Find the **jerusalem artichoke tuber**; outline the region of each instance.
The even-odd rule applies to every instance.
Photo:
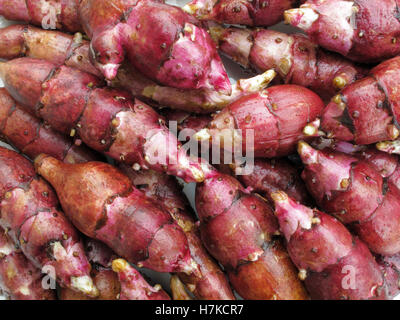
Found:
[[[82,27],[79,20],[78,8],[80,0],[47,1],[49,0],[0,0],[0,15],[4,16],[6,19],[22,21],[40,26],[44,28],[59,29],[63,29],[70,32],[75,32],[81,30]]]
[[[385,181],[379,171],[365,160],[343,153],[325,150],[319,151],[314,149],[304,142],[300,142],[298,149],[299,154],[305,166],[302,176],[310,192],[319,206],[329,213],[334,215],[345,224],[349,224],[373,252],[384,255],[393,255],[400,252],[400,190],[390,181]]]
[[[91,150],[82,145],[79,145],[79,140],[75,143],[61,134],[54,131],[47,125],[28,113],[13,100],[4,88],[0,88],[0,133],[6,141],[32,159],[33,159],[41,153],[45,153],[53,156],[64,162],[73,163],[92,161],[98,159],[99,155],[96,154]]]
[[[191,257],[186,237],[182,229],[161,206],[154,202],[133,186],[129,178],[114,167],[108,164],[99,162],[89,162],[81,164],[65,164],[54,158],[42,154],[34,160],[37,172],[50,182],[56,191],[63,209],[76,227],[87,236],[103,242],[111,248],[115,253],[140,267],[147,267],[160,272],[185,272],[189,274],[198,272],[198,267]]]
[[[353,141],[358,145],[363,145],[370,144],[386,140],[395,140],[400,136],[398,101],[398,91],[397,89],[400,85],[400,79],[398,70],[400,69],[400,56],[392,59],[388,60],[373,68],[368,76],[348,86],[332,99],[332,100],[323,111],[321,119],[321,129],[327,133],[327,137],[345,141]]]
[[[175,179],[165,174],[149,170],[145,171],[135,171],[131,168],[126,166],[122,166],[122,170],[129,176],[135,186],[150,198],[158,202],[163,204],[164,208],[170,213],[173,218],[182,228],[186,235],[188,242],[191,255],[193,259],[199,266],[199,273],[190,275],[179,273],[178,277],[198,299],[205,300],[233,300],[234,297],[226,277],[214,260],[208,253],[201,242],[198,226],[193,216],[189,213],[191,210],[178,185]]]
[[[222,53],[247,68],[260,72],[270,69],[275,69],[283,82],[304,86],[309,88],[325,99],[329,99],[338,91],[347,85],[364,76],[367,72],[364,68],[360,67],[336,54],[330,53],[321,49],[305,36],[301,34],[294,34],[290,35],[273,30],[259,29],[226,28],[211,25],[209,29],[213,38],[217,42]]]
[[[209,251],[225,268],[228,273],[233,288],[245,299],[277,299],[281,300],[290,299],[300,300],[307,299],[307,295],[296,275],[295,270],[280,240],[273,237],[278,233],[278,224],[269,205],[260,198],[247,192],[235,178],[222,174],[206,180],[196,188],[196,207],[201,222],[200,227],[201,237],[205,246]]]
[[[269,158],[289,155],[294,151],[298,141],[304,138],[318,136],[319,121],[315,121],[324,106],[322,100],[314,93],[308,89],[295,85],[281,85],[271,87],[260,92],[243,97],[226,107],[214,117],[207,128],[196,133],[195,138],[201,141],[211,140],[212,144],[235,154],[239,152],[254,152],[255,157]]]
[[[167,172],[178,176],[189,182],[194,181],[202,181],[205,176],[202,165],[197,159],[188,156],[175,137],[164,124],[164,119],[150,107],[136,99],[132,101],[130,95],[125,91],[103,87],[101,81],[90,74],[65,66],[57,67],[48,61],[26,58],[21,58],[0,64],[0,76],[4,81],[6,88],[16,101],[26,108],[35,113],[57,130],[71,136],[77,135],[86,145],[115,159],[128,164]]]
[[[42,276],[40,272],[24,255],[21,251],[17,249],[15,245],[7,235],[4,229],[0,227],[0,286],[3,292],[7,294],[12,300],[51,300],[55,299],[55,294],[54,290],[48,289],[44,289],[42,285]]]
[[[183,10],[193,15],[200,20],[210,20],[230,24],[238,24],[252,26],[271,26],[283,20],[283,15],[284,11],[296,6],[301,1],[295,0],[256,0],[252,1],[242,0],[193,0],[184,6]]]
[[[112,86],[126,89],[138,98],[153,104],[200,113],[212,112],[221,109],[241,96],[259,91],[268,85],[275,74],[271,71],[249,79],[242,79],[232,86],[232,91],[230,95],[216,92],[212,89],[184,90],[160,85],[142,75],[131,66],[122,66],[119,71],[116,78],[111,82]],[[30,26],[22,25],[14,25],[0,29],[0,58],[9,60],[23,56],[46,60],[59,66],[64,64],[92,74],[98,77],[102,77],[101,73],[90,63],[89,42],[83,39],[82,35],[78,33],[74,36],[56,31],[44,30]]]
[[[43,180],[36,176],[32,164],[25,158],[15,152],[4,148],[0,148],[0,181],[1,213],[0,224],[8,233],[13,241],[17,244],[28,259],[37,267],[47,272],[53,270],[58,282],[61,286],[67,287],[91,296],[97,296],[98,292],[90,277],[90,266],[84,251],[83,246],[76,231],[70,223],[57,208],[58,201],[51,187]]]
[[[384,280],[379,267],[374,258],[364,243],[357,239],[352,237],[349,231],[336,219],[318,210],[313,210],[295,202],[281,191],[270,194],[275,204],[275,213],[278,218],[281,229],[287,241],[287,246],[291,259],[299,269],[299,277],[303,279],[312,299],[340,300],[386,299]]]
[[[314,42],[329,50],[337,52],[355,61],[362,62],[379,62],[397,55],[400,53],[400,42],[397,40],[400,35],[400,24],[398,16],[399,12],[399,5],[397,0],[382,0],[378,1],[364,0],[359,0],[355,1],[351,0],[308,0],[297,9],[287,10],[284,15],[287,23],[300,28],[306,32]]]

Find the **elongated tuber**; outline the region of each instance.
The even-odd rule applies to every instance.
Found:
[[[319,151],[314,149],[304,142],[300,142],[298,149],[299,154],[305,166],[302,176],[308,189],[320,207],[327,212],[333,214],[345,224],[349,224],[373,252],[384,255],[393,255],[400,252],[400,191],[391,181],[385,181],[379,171],[365,160],[346,154],[327,150]]]
[[[0,286],[3,292],[7,294],[11,300],[51,300],[55,299],[55,294],[54,290],[48,289],[44,289],[42,285],[42,277],[41,273],[24,255],[15,245],[7,235],[4,229],[0,227]]]
[[[162,204],[186,234],[192,259],[199,265],[199,273],[189,275],[182,273],[177,274],[180,279],[194,295],[197,299],[206,300],[233,300],[234,297],[226,277],[214,260],[208,253],[204,247],[200,238],[199,229],[194,217],[190,212],[189,205],[175,179],[165,174],[149,170],[145,171],[135,171],[131,168],[124,166],[121,168],[131,179],[134,185],[143,192],[150,198]]]
[[[351,0],[308,0],[297,9],[293,9],[285,11],[285,21],[292,25],[300,28],[306,32],[314,42],[329,50],[337,52],[353,60],[360,62],[379,62],[397,55],[400,53],[400,42],[397,40],[400,35],[400,23],[398,17],[399,9],[397,0],[382,0],[378,1],[362,0],[353,1]]]
[[[79,19],[78,9],[80,0],[65,0],[61,1],[53,0],[49,1],[45,0],[0,0],[0,15],[4,16],[7,19],[12,20],[23,21],[40,26],[47,29],[63,29],[70,32],[75,32],[82,29]]]
[[[200,226],[201,236],[204,244],[209,251],[224,267],[228,273],[233,288],[245,299],[261,299],[298,300],[307,299],[307,295],[296,275],[295,270],[280,240],[274,237],[278,231],[278,224],[270,206],[260,198],[247,192],[235,178],[222,174],[206,180],[196,188],[196,207],[201,222]]]
[[[110,83],[114,87],[120,87],[129,91],[138,98],[153,104],[200,113],[211,112],[221,109],[241,96],[259,91],[268,85],[275,74],[270,71],[252,78],[240,80],[232,86],[231,94],[216,93],[213,89],[183,90],[160,85],[141,74],[131,66],[122,66],[115,79]],[[74,36],[56,31],[44,30],[30,26],[22,25],[14,25],[0,29],[0,58],[9,60],[23,56],[46,60],[58,66],[64,65],[101,77],[101,73],[91,64],[89,42],[83,39],[82,35],[78,33]]]
[[[299,270],[299,277],[304,280],[312,299],[340,300],[385,299],[386,295],[382,273],[377,263],[365,244],[352,236],[348,230],[336,219],[318,210],[314,210],[297,203],[283,192],[279,191],[271,194],[275,204],[275,213],[278,218],[281,229],[287,241],[287,247],[291,258]]]
[[[58,201],[52,189],[46,182],[35,175],[34,169],[30,161],[15,152],[4,148],[0,148],[0,179],[1,213],[0,224],[8,233],[12,239],[21,249],[27,258],[37,267],[47,272],[52,271],[51,276],[55,276],[59,284],[90,296],[97,296],[98,292],[90,277],[90,266],[84,251],[83,246],[75,229],[65,217],[63,213],[57,209]]]
[[[289,155],[294,152],[298,141],[304,138],[318,136],[319,121],[315,121],[324,106],[322,100],[314,93],[308,89],[295,85],[281,85],[271,87],[260,92],[243,97],[226,107],[214,117],[207,128],[200,131],[195,135],[196,139],[203,141],[211,140],[212,144],[234,154],[239,152],[244,153],[253,152],[255,157],[270,158]]]
[[[221,23],[246,25],[251,26],[271,26],[283,20],[283,15],[284,11],[296,6],[301,1],[295,0],[256,0],[252,1],[242,0],[193,0],[184,6],[183,10],[193,15],[200,20],[207,20],[216,21]]]
[[[128,177],[111,165],[99,162],[89,162],[81,164],[65,164],[54,158],[42,154],[34,160],[37,172],[50,182],[56,191],[64,210],[74,225],[87,236],[103,242],[111,248],[116,254],[141,267],[147,267],[160,272],[185,272],[189,274],[198,272],[198,266],[191,258],[186,236],[183,231],[165,210],[134,187]]]
[[[289,35],[278,31],[262,29],[223,28],[219,26],[210,26],[211,35],[218,44],[222,53],[245,67],[259,72],[263,72],[269,69],[274,69],[284,83],[290,83],[308,87],[325,99],[331,98],[335,93],[349,84],[362,77],[367,73],[365,69],[356,65],[337,54],[329,53],[323,50],[302,34],[295,34]]]
[[[27,112],[14,101],[4,88],[0,88],[0,133],[6,141],[32,159],[33,159],[41,153],[45,153],[53,156],[64,162],[73,163],[92,161],[98,159],[99,155],[82,145],[79,145],[79,141],[74,142],[70,139],[68,139],[61,134],[52,130],[50,127]]]
[[[163,118],[150,107],[136,99],[132,102],[130,94],[121,90],[104,87],[101,81],[90,74],[65,66],[57,67],[48,61],[26,58],[21,58],[0,64],[0,76],[4,81],[6,88],[16,101],[47,122],[56,130],[71,136],[77,135],[86,145],[115,159],[128,164],[167,172],[179,176],[188,182],[195,181],[202,181],[205,176],[202,165],[197,159],[188,156],[175,137],[165,126]]]

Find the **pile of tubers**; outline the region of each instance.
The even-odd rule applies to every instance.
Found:
[[[0,0],[0,16],[17,22],[0,30],[0,77],[5,87],[0,89],[0,139],[9,146],[0,148],[0,292],[11,300],[238,300],[390,300],[400,293],[400,2],[396,0],[193,0],[181,8],[158,0]],[[231,83],[220,54],[244,67],[250,77]],[[142,272],[144,267],[156,273],[171,273],[170,285],[163,287]],[[299,30],[291,35],[268,28],[283,21]],[[185,183],[195,183],[195,200],[191,205],[182,190]]]

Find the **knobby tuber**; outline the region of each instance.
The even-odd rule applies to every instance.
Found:
[[[135,187],[129,178],[110,164],[98,162],[90,162],[79,164],[67,164],[49,156],[41,155],[35,159],[36,169],[55,189],[65,213],[76,227],[87,236],[103,242],[107,245],[119,256],[141,267],[146,267],[159,272],[184,272],[189,274],[198,272],[198,266],[191,257],[186,236],[182,229],[162,206],[153,201]]]
[[[98,290],[93,284],[90,274],[90,266],[77,232],[61,211],[57,209],[58,201],[53,189],[42,179],[37,177],[30,161],[13,151],[0,147],[0,180],[1,214],[0,223],[10,236],[14,243],[18,245],[27,258],[38,268],[47,272],[53,270],[55,271],[49,275],[55,276],[59,284],[90,296],[98,296]]]
[[[275,204],[275,213],[278,218],[281,229],[287,241],[287,247],[291,258],[299,270],[299,277],[304,280],[312,299],[340,300],[387,299],[383,278],[380,268],[364,243],[351,235],[349,231],[337,219],[315,209],[313,210],[296,202],[281,191],[270,194]]]
[[[228,273],[230,281],[234,289],[245,299],[261,299],[298,300],[307,299],[307,295],[298,278],[289,257],[280,240],[274,236],[278,234],[278,224],[270,206],[259,197],[251,194],[234,178],[223,174],[206,180],[197,186],[196,193],[196,207],[201,221],[200,225],[201,237],[206,248],[224,267]]]
[[[125,91],[104,87],[102,81],[90,74],[65,66],[57,67],[52,63],[42,60],[27,58],[22,58],[0,63],[0,76],[4,81],[6,89],[16,101],[49,124],[56,130],[71,136],[77,135],[86,145],[117,160],[136,167],[151,168],[179,176],[188,182],[195,181],[202,181],[205,177],[202,164],[197,158],[189,157],[175,137],[164,124],[164,119],[149,106],[136,99],[131,101],[131,95]]]

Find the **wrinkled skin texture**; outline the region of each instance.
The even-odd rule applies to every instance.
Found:
[[[189,274],[197,271],[197,265],[192,261],[186,237],[183,231],[165,210],[133,186],[129,178],[111,165],[105,163],[95,162],[74,165],[62,163],[54,158],[43,155],[35,159],[36,169],[55,189],[65,212],[76,227],[87,236],[103,242],[111,248],[116,254],[141,267],[147,267],[160,272],[185,272]]]
[[[119,297],[120,300],[170,300],[170,298],[166,292],[162,290],[160,285],[152,287],[147,282],[139,272],[131,266],[130,266],[128,262],[122,259],[117,259],[112,262],[112,267],[113,271],[117,273],[119,281],[121,285],[121,291]]]
[[[278,230],[278,224],[269,205],[258,197],[247,192],[235,178],[220,173],[218,177],[207,180],[196,187],[196,207],[201,222],[200,227],[201,237],[206,248],[224,267],[228,273],[232,286],[245,299],[257,299],[300,300],[307,299],[307,295],[297,277],[293,266],[279,239],[275,239],[274,235]]]
[[[12,145],[30,158],[33,159],[41,153],[45,153],[55,157],[60,160],[69,163],[77,163],[91,161],[101,158],[89,149],[82,145],[79,145],[79,141],[74,142],[63,135],[54,131],[47,125],[27,112],[13,100],[4,88],[0,88],[0,133],[4,138],[5,141]]]
[[[379,62],[397,55],[400,53],[400,43],[398,39],[400,35],[399,6],[398,0],[382,0],[378,1],[362,0],[353,1],[347,0],[329,0],[325,1],[317,0],[308,0],[298,9],[289,10],[285,12],[285,20],[289,23],[302,29],[310,36],[311,40],[329,50],[337,52],[355,61],[362,62]]]
[[[243,97],[228,106],[215,116],[208,126],[208,129],[200,131],[195,135],[198,140],[211,140],[213,144],[233,153],[245,153],[254,152],[254,157],[267,158],[285,156],[294,152],[296,145],[299,140],[312,137],[303,133],[304,127],[312,122],[317,118],[324,106],[322,100],[314,93],[308,89],[295,85],[281,85],[271,87],[260,92]],[[241,134],[236,129],[242,130]],[[318,134],[317,129],[313,134]],[[224,144],[220,145],[223,140]]]
[[[50,267],[54,268],[58,283],[63,287],[67,287],[91,296],[96,296],[98,293],[90,277],[90,266],[84,251],[83,246],[75,229],[65,217],[63,213],[57,209],[58,201],[54,192],[46,182],[36,176],[32,164],[25,158],[15,152],[4,148],[0,148],[0,167],[1,227],[7,230],[12,240],[17,244],[28,259],[38,268]]]
[[[318,151],[303,142],[299,146],[299,153],[305,166],[302,176],[310,193],[322,209],[334,215],[344,223],[350,225],[358,235],[368,246],[373,252],[384,255],[393,255],[400,252],[400,191],[391,181],[384,180],[380,172],[366,160],[338,152],[328,151]]]
[[[179,278],[194,295],[197,299],[206,300],[235,300],[226,277],[214,260],[208,253],[201,242],[198,226],[180,187],[174,178],[164,174],[149,170],[147,171],[135,171],[131,168],[124,166],[121,168],[131,179],[134,185],[143,192],[150,198],[162,204],[184,231],[188,240],[190,252],[193,259],[199,266],[200,270],[199,274],[188,275],[183,273],[178,274]]]
[[[388,60],[373,68],[368,76],[348,86],[336,96],[332,100],[323,111],[322,116],[321,128],[327,133],[328,138],[332,138],[344,141],[353,141],[359,145],[364,145],[386,140],[394,140],[399,137],[400,129],[399,122],[400,118],[399,97],[400,76],[398,71],[400,67],[400,56],[392,59]]]
[[[92,57],[96,65],[108,80],[114,79],[121,64],[127,58],[131,64],[147,77],[162,84],[182,89],[197,89],[206,88],[229,94],[231,90],[230,83],[213,41],[206,31],[198,26],[197,20],[177,7],[171,6],[157,1],[143,0],[139,1],[131,0],[82,0],[79,11],[84,30],[91,39],[91,45]]]
[[[290,35],[273,30],[259,29],[223,28],[219,26],[210,27],[211,34],[218,44],[221,52],[244,67],[259,72],[263,72],[269,69],[274,69],[279,75],[280,80],[285,83],[295,84],[309,88],[325,99],[331,98],[334,94],[345,86],[364,76],[367,72],[362,68],[336,54],[329,53],[321,49],[304,35],[300,34]]]
[[[141,74],[131,66],[124,65],[119,71],[116,78],[111,83],[112,87],[123,88],[139,98],[157,106],[168,106],[172,108],[201,113],[207,113],[221,109],[241,96],[258,91],[266,87],[271,79],[265,75],[264,81],[260,81],[260,76],[239,81],[232,86],[232,91],[230,95],[219,93],[212,89],[184,90],[160,85]],[[83,39],[79,33],[74,36],[56,31],[44,30],[30,26],[22,25],[15,25],[0,29],[0,58],[8,60],[18,58],[22,56],[46,60],[58,66],[65,65],[90,73],[98,77],[102,77],[101,73],[90,63],[89,42]]]
[[[278,218],[281,229],[287,241],[288,252],[292,260],[300,270],[300,274],[305,280],[305,284],[310,294],[312,299],[338,300],[387,299],[384,287],[384,280],[379,267],[374,258],[364,243],[357,239],[353,239],[349,231],[336,219],[322,212],[310,209],[297,203],[283,192],[279,191],[271,195],[275,204],[275,213]],[[349,272],[353,272],[353,282],[349,284]]]
[[[4,16],[6,19],[13,20],[22,21],[42,27],[46,29],[62,29],[66,31],[75,32],[82,29],[79,19],[78,10],[79,4],[79,0],[2,0],[0,2],[0,15]],[[51,19],[55,19],[54,23],[51,23]]]
[[[239,0],[224,0],[220,1],[214,0],[193,0],[182,8],[187,12],[192,14],[197,18],[201,20],[210,20],[230,24],[238,24],[250,26],[270,26],[276,24],[282,20],[284,11],[293,7],[297,6],[300,1],[294,0],[257,0],[253,1]]]
[[[237,178],[247,187],[251,187],[253,191],[258,193],[269,200],[271,200],[270,195],[273,192],[281,190],[285,192],[294,199],[304,204],[310,203],[311,199],[301,178],[299,171],[287,160],[282,158],[280,159],[255,159],[253,171],[249,174],[245,175],[238,175]]]
[[[43,289],[42,284],[41,273],[24,255],[20,250],[16,249],[15,245],[7,235],[4,229],[0,228],[0,284],[1,290],[9,296],[11,300],[55,300],[55,291]]]
[[[56,130],[71,136],[77,135],[88,146],[126,164],[163,171],[179,176],[188,182],[204,180],[205,174],[198,159],[190,158],[175,137],[169,131],[165,125],[163,118],[151,108],[137,99],[133,100],[130,94],[122,90],[103,87],[103,83],[97,78],[90,74],[65,66],[57,67],[48,61],[26,58],[21,58],[0,64],[0,75],[5,83],[5,87],[13,98],[28,110],[47,122]]]

